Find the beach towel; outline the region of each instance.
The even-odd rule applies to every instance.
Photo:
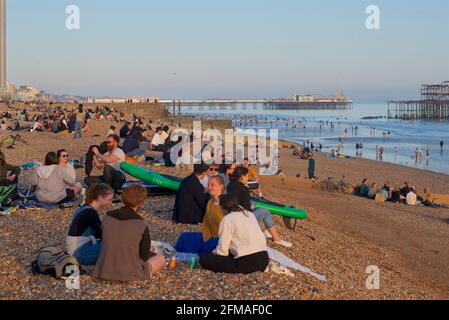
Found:
[[[270,260],[272,260],[278,263],[282,266],[292,269],[308,274],[317,279],[320,281],[325,282],[327,281],[325,276],[318,274],[314,272],[308,268],[299,264],[286,256],[280,252],[274,249],[270,248],[268,248],[268,253]]]
[[[71,201],[66,203],[60,204],[47,204],[41,203],[36,199],[37,198],[33,195],[26,198],[26,202],[24,202],[19,205],[20,209],[36,208],[40,208],[45,209],[50,211],[59,209],[64,208],[69,208],[73,207],[76,203],[77,199]]]

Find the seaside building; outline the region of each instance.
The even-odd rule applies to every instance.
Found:
[[[36,88],[32,86],[20,86],[17,90],[14,98],[20,101],[27,102],[33,101],[38,99],[39,90]]]

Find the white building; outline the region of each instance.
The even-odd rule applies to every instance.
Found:
[[[22,101],[31,101],[36,100],[37,96],[39,93],[38,89],[32,86],[20,86],[16,91],[16,95],[17,100]]]

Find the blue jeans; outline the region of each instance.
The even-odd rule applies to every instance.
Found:
[[[83,125],[83,122],[76,122],[74,132],[74,137],[77,138],[82,138],[83,130],[82,132],[83,128],[82,129]]]
[[[145,150],[140,148],[138,149],[136,149],[128,153],[127,156],[132,157],[141,156],[145,154]]]
[[[100,240],[97,240],[96,245],[91,242],[87,243],[81,247],[76,250],[73,255],[78,261],[81,265],[89,266],[94,265],[95,265],[99,257],[102,245]],[[92,235],[93,235],[91,227],[84,232],[83,236],[88,237]]]
[[[101,243],[102,242],[97,240],[97,242],[95,245],[91,242],[88,243],[84,245],[80,248],[74,252],[73,256],[77,259],[81,266],[82,265],[88,266],[95,265],[99,257],[102,245]]]
[[[272,216],[269,210],[267,209],[260,208],[252,211],[258,221],[263,221],[266,228],[269,229],[273,228],[275,224],[274,223]]]

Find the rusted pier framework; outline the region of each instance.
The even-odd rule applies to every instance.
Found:
[[[420,119],[445,119],[449,120],[449,81],[446,81],[439,85],[421,85],[421,100],[390,101],[388,103],[388,118],[396,118],[409,120]]]

